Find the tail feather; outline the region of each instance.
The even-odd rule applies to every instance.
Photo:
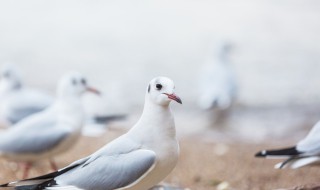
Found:
[[[42,190],[46,188],[46,187],[58,185],[54,179],[56,177],[80,165],[82,163],[80,162],[76,164],[75,164],[57,171],[48,174],[33,178],[17,181],[12,182],[0,185],[0,187],[6,187],[10,188],[10,187],[16,190]]]
[[[293,147],[283,149],[273,150],[264,150],[259,152],[255,154],[255,157],[288,157],[297,156],[302,154],[302,152],[298,151],[295,146]]]
[[[83,190],[79,188],[74,186],[55,186],[53,187],[48,187],[44,189],[46,190]]]
[[[51,179],[51,180],[40,183],[39,184],[29,185],[16,186],[14,189],[17,190],[43,190],[47,188],[45,187],[49,187],[53,185],[56,185],[56,181],[53,179]]]
[[[47,181],[51,179],[49,177],[48,179],[28,180],[24,180],[12,182],[6,184],[0,185],[0,187],[5,187],[20,186],[28,186],[37,185]]]
[[[320,157],[314,156],[310,157],[302,157],[287,159],[286,161],[279,163],[276,165],[275,166],[276,169],[280,169],[287,168],[295,169],[308,165],[315,163],[320,161]]]
[[[287,167],[287,163],[288,164],[297,158],[292,157],[280,163],[276,164],[274,168],[277,169],[283,169]]]

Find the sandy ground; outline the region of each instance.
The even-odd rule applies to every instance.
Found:
[[[273,160],[256,159],[253,156],[257,151],[267,146],[262,144],[230,143],[224,144],[220,143],[206,142],[199,138],[193,138],[185,138],[180,140],[181,154],[179,162],[176,168],[172,173],[165,181],[169,183],[187,187],[193,190],[206,190],[210,189],[215,190],[222,182],[228,185],[227,189],[254,190],[267,190],[287,187],[286,188],[298,185],[316,183],[319,179],[318,177],[320,173],[319,169],[315,167],[308,167],[296,170],[274,170],[273,165],[277,162]],[[111,130],[99,138],[85,137],[81,138],[74,148],[69,152],[56,158],[59,167],[65,166],[75,160],[85,156],[93,152],[106,143],[123,133],[123,131],[115,130]],[[17,171],[16,165],[8,162],[4,160],[0,160],[0,183],[4,183],[10,181],[19,179],[22,175],[21,171]],[[46,173],[50,171],[49,164],[45,161],[35,166],[30,175],[31,177]]]

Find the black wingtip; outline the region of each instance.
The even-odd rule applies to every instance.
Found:
[[[303,153],[299,151],[295,148],[297,147],[290,147],[288,148],[272,150],[264,150],[255,154],[255,157],[259,157],[276,156],[274,157],[279,156],[294,156],[302,154]]]
[[[266,157],[267,156],[267,152],[268,151],[265,150],[261,151],[255,154],[255,157]]]
[[[1,184],[0,187],[8,187],[9,183],[5,183],[7,184]]]

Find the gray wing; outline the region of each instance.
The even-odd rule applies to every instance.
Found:
[[[54,179],[60,185],[70,185],[75,186],[81,189],[109,190],[112,190],[128,186],[134,183],[144,176],[144,174],[151,170],[154,165],[156,160],[156,156],[154,152],[149,150],[138,149],[127,153],[111,155],[106,155],[100,156],[62,175]]]
[[[7,119],[13,124],[14,124],[27,117],[31,115],[41,111],[45,109],[45,107],[23,107],[16,109],[12,110],[11,114],[9,115],[8,115]]]
[[[11,96],[10,97],[10,98],[6,100],[5,106],[6,112],[5,110],[7,119],[14,124],[27,117],[31,115],[39,112],[45,109],[51,105],[53,101],[51,97],[45,94],[35,90],[29,89],[25,89],[21,91],[19,91]]]
[[[31,128],[25,127],[15,128],[3,134],[0,138],[0,153],[11,153],[18,154],[37,153],[46,151],[51,149],[56,146],[64,139],[68,136],[70,132],[66,130],[64,130],[62,126],[57,127],[55,122],[49,120],[46,124],[45,121],[42,126]]]

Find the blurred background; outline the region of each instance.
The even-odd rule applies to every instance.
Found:
[[[316,0],[245,0],[241,1],[229,0],[164,0],[160,1],[100,0],[89,1],[79,0],[61,1],[16,0],[0,2],[0,66],[8,62],[13,63],[19,67],[27,85],[44,89],[54,95],[57,79],[67,71],[77,70],[88,76],[89,82],[104,92],[105,104],[109,113],[126,113],[132,116],[124,127],[131,127],[135,123],[142,111],[145,90],[149,81],[156,76],[167,76],[175,80],[176,92],[183,100],[183,105],[173,105],[179,136],[196,138],[205,142],[232,142],[238,140],[251,143],[274,143],[279,146],[283,143],[295,142],[306,134],[320,117],[320,2]],[[222,129],[211,121],[212,112],[201,110],[197,104],[199,93],[198,89],[200,69],[211,52],[212,47],[222,41],[226,41],[232,45],[230,60],[237,85],[237,94],[235,102]]]

